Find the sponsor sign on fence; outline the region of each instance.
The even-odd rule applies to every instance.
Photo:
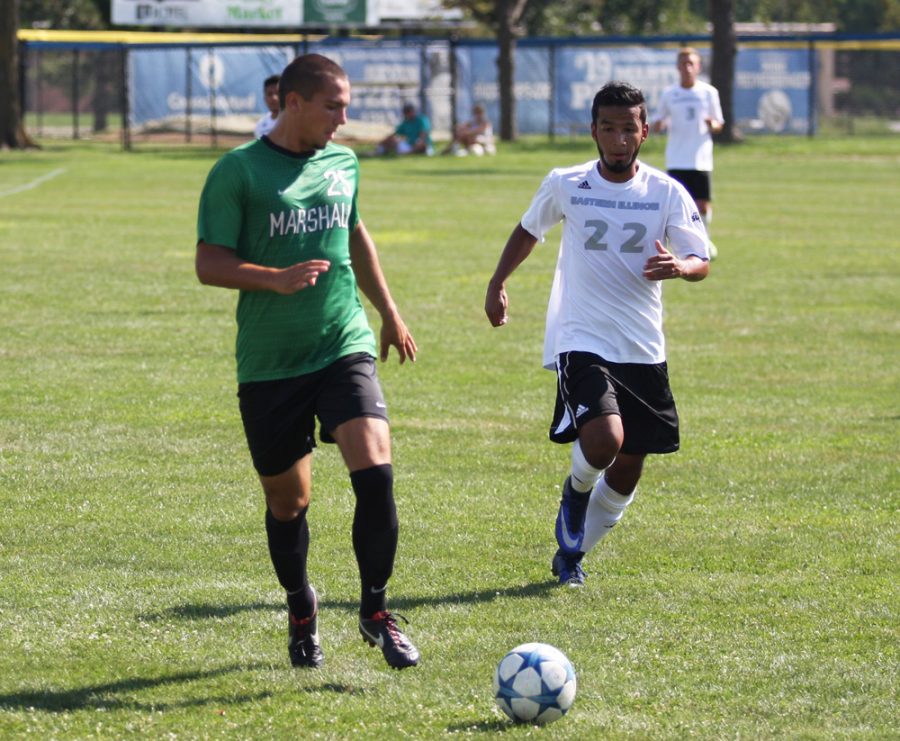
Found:
[[[515,82],[517,129],[522,134],[564,134],[588,132],[590,124],[590,107],[594,94],[605,82],[616,79],[628,81],[644,91],[651,115],[665,87],[678,81],[674,50],[639,46],[617,47],[557,44],[552,46],[522,45],[516,51]],[[134,48],[129,51],[130,122],[139,125],[186,115],[263,114],[262,81],[285,66],[299,50],[291,45],[238,47]],[[449,127],[451,88],[448,42],[423,43],[323,43],[310,43],[304,48],[330,56],[345,68],[353,85],[350,118],[373,123],[392,124],[399,120],[401,103],[408,101],[421,105],[437,129]],[[735,125],[747,132],[808,133],[810,129],[810,90],[813,83],[809,50],[749,48],[737,52],[734,91]],[[492,121],[499,121],[499,92],[495,46],[487,44],[453,46],[456,57],[456,106],[459,119],[467,118],[474,102],[483,103]],[[703,72],[710,70],[707,58]]]

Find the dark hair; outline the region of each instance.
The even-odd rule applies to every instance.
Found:
[[[279,83],[279,99],[280,107],[284,109],[286,95],[291,92],[297,92],[304,100],[309,100],[324,87],[327,80],[338,79],[347,79],[346,73],[337,63],[322,55],[313,53],[296,57],[282,72]]]
[[[274,74],[267,77],[264,81],[263,86],[264,90],[270,86],[278,84],[280,80],[280,74]]]
[[[603,86],[597,93],[593,101],[591,112],[591,122],[596,124],[599,107],[623,107],[627,108],[640,107],[640,119],[642,123],[646,123],[647,117],[647,109],[645,99],[642,91],[626,82],[612,81]]]

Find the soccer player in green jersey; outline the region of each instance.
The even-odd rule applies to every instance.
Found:
[[[345,123],[351,88],[345,70],[321,54],[297,56],[283,71],[279,84],[280,113],[272,133],[229,152],[212,167],[200,199],[196,270],[201,283],[238,290],[236,349],[239,405],[250,452],[265,494],[268,544],[276,575],[286,591],[289,616],[289,656],[294,666],[319,667],[323,661],[317,626],[318,602],[307,575],[312,452],[315,446],[315,417],[319,417],[321,441],[336,443],[348,468],[356,503],[351,536],[361,578],[360,632],[366,641],[381,648],[388,665],[400,669],[417,664],[419,654],[387,609],[385,589],[393,568],[398,536],[387,410],[375,369],[376,343],[357,292],[360,288],[381,316],[380,358],[386,361],[390,345],[397,349],[401,363],[415,360],[417,345],[400,315],[382,273],[375,247],[357,211],[359,165],[354,152],[333,142],[336,130]]]

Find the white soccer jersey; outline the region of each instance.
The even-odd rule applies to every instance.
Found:
[[[653,121],[668,120],[668,133],[666,149],[666,169],[681,169],[707,171],[713,171],[713,139],[705,118],[711,118],[719,122],[724,122],[718,91],[710,84],[697,80],[691,88],[685,88],[678,84],[666,88],[661,95],[659,106]]]
[[[613,362],[658,363],[666,360],[662,322],[662,283],[645,279],[641,273],[648,258],[655,254],[657,238],[681,259],[693,254],[708,260],[708,239],[694,202],[683,186],[661,171],[640,162],[636,176],[626,183],[613,183],[600,177],[597,159],[577,166],[552,170],[543,181],[521,221],[521,227],[543,242],[547,231],[562,220],[564,225],[548,309],[543,358],[544,367],[555,370],[556,356],[565,351],[589,351]]]
[[[259,119],[255,126],[254,134],[257,139],[270,133],[273,129],[278,118],[272,118],[271,113],[267,113]]]

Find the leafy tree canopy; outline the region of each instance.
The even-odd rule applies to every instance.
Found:
[[[110,0],[19,0],[20,28],[43,27],[54,29],[66,29],[93,30],[107,28],[110,20]]]
[[[709,18],[709,0],[529,0],[522,18],[521,31],[530,35],[560,36],[609,34],[618,35],[700,33],[706,32]],[[735,22],[786,23],[812,23],[835,22],[838,31],[850,33],[892,32],[900,30],[900,0],[734,0]],[[497,11],[504,3],[490,0],[446,0],[445,5],[463,8],[473,19],[495,28]]]

